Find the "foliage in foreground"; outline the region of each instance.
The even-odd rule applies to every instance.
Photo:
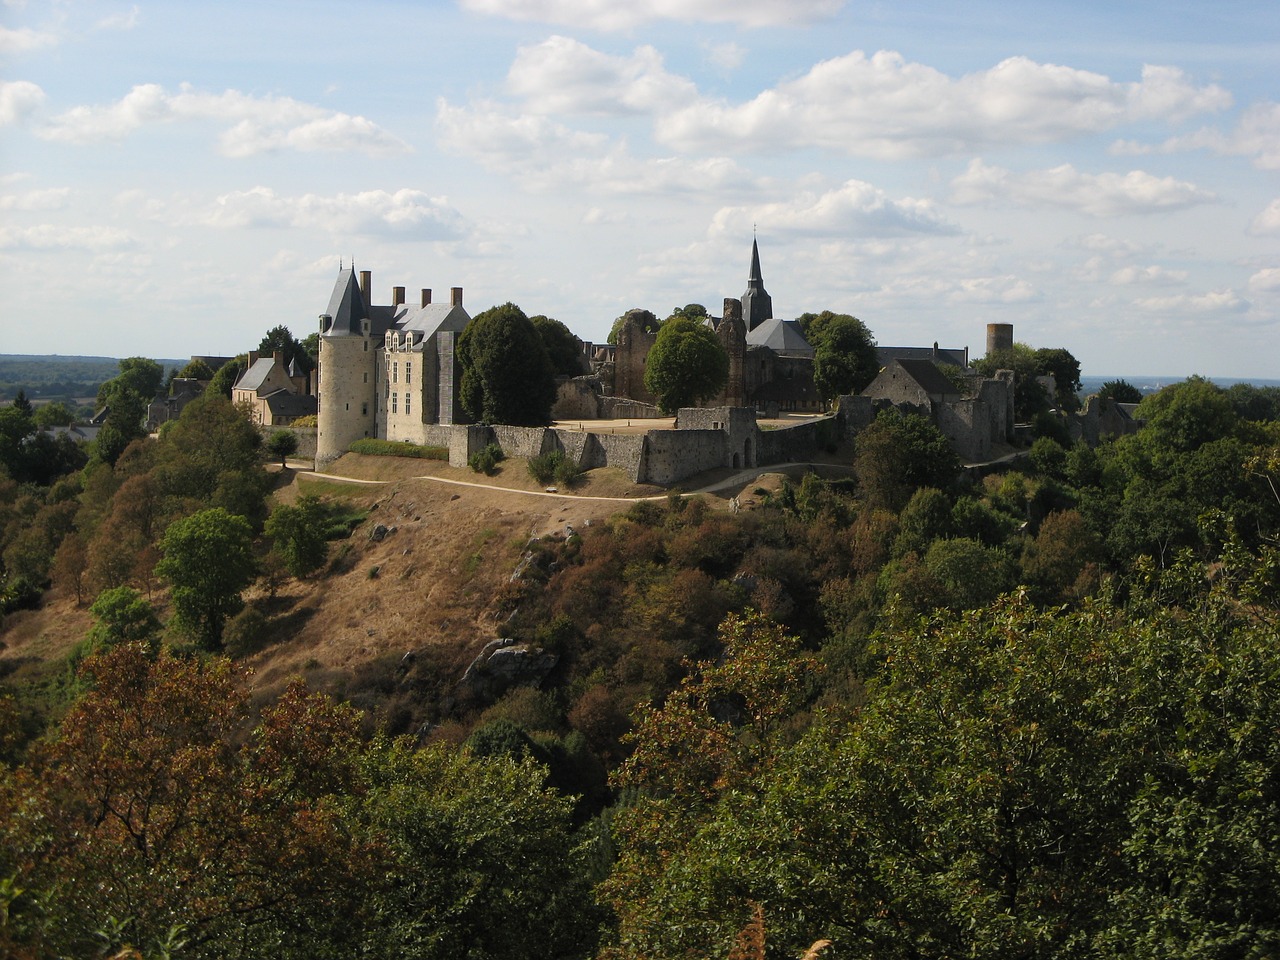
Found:
[[[404,442],[383,440],[374,438],[365,438],[354,441],[348,449],[352,452],[365,455],[402,457],[448,461],[448,447],[415,444]]]
[[[592,950],[594,914],[568,824],[571,802],[544,789],[542,768],[501,758],[480,759],[442,747],[417,750],[407,743],[359,739],[359,714],[295,683],[265,710],[248,740],[239,735],[249,716],[247,699],[229,662],[151,656],[143,644],[126,643],[87,661],[83,672],[90,689],[67,714],[56,737],[36,746],[26,764],[0,776],[0,876],[12,878],[0,891],[0,953],[36,957],[109,954],[130,944],[150,956],[159,944],[182,940],[181,957],[347,957],[352,955],[497,958],[586,956]]]

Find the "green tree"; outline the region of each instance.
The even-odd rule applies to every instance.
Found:
[[[972,366],[984,377],[993,377],[998,370],[1006,369],[1014,372],[1015,416],[1019,422],[1031,422],[1036,415],[1049,409],[1050,400],[1045,390],[1036,379],[1041,373],[1036,353],[1030,346],[1016,342],[1010,350],[998,351],[972,362]]]
[[[164,368],[153,360],[143,357],[130,357],[119,361],[119,374],[114,378],[106,382],[100,387],[97,398],[99,407],[110,404],[117,393],[124,391],[129,392],[142,401],[144,406],[158,394],[165,375]]]
[[[301,342],[297,340],[285,326],[278,325],[268,330],[258,345],[257,353],[269,358],[276,352],[282,352],[286,370],[295,360],[304,371],[310,371],[313,367],[310,356]]]
[[[698,405],[719,393],[727,383],[729,362],[724,347],[711,329],[698,321],[681,317],[663,324],[647,359],[644,377],[645,386],[656,398],[658,406],[664,413],[672,414],[682,407]]]
[[[548,424],[556,395],[554,372],[539,332],[517,305],[508,303],[482,312],[472,319],[460,338],[458,353],[462,367],[461,396],[463,406],[474,419],[490,423],[536,426]]]
[[[297,451],[299,444],[297,435],[288,430],[276,430],[269,436],[266,445],[267,451],[274,457],[279,457],[282,469],[287,468],[287,457]]]
[[[106,391],[107,416],[93,444],[94,456],[113,466],[130,443],[146,436],[144,424],[148,400],[132,389],[124,386],[118,386]]]
[[[223,623],[242,608],[241,592],[253,580],[257,565],[252,550],[252,530],[247,520],[218,507],[196,513],[171,525],[159,544],[163,555],[155,571],[172,585],[173,625],[207,650],[220,649]]]
[[[206,389],[206,393],[217,393],[230,400],[232,396],[234,385],[247,369],[247,354],[242,354],[228,361],[218,368]]]
[[[541,339],[556,376],[578,376],[584,373],[583,341],[574,335],[565,324],[557,320],[541,315],[530,318]]]
[[[1072,413],[1080,407],[1078,392],[1081,388],[1080,377],[1080,364],[1070,352],[1063,348],[1040,348],[1035,351],[1037,369],[1040,374],[1053,376],[1056,388],[1056,396],[1052,398],[1058,409]]]
[[[33,415],[35,424],[42,429],[57,426],[69,426],[75,422],[75,415],[72,410],[60,401],[55,401],[36,408]]]
[[[841,395],[859,393],[874,380],[880,369],[874,339],[866,326],[857,318],[846,315],[833,315],[823,323],[816,320],[810,329],[815,330],[814,381],[820,395],[828,402]]]
[[[1134,385],[1123,379],[1115,379],[1104,382],[1098,393],[1100,399],[1109,399],[1119,403],[1140,403],[1143,397],[1142,392]]]
[[[1232,434],[1240,423],[1230,400],[1224,391],[1210,380],[1196,375],[1180,383],[1170,385],[1144,398],[1135,412],[1135,417],[1146,421],[1146,433],[1150,440],[1178,451],[1194,450],[1203,444]]]
[[[873,506],[900,511],[918,488],[927,486],[945,490],[954,482],[962,464],[945,438],[927,418],[917,414],[901,415],[892,410],[885,410],[856,438],[854,468],[864,498]]]
[[[682,317],[695,320],[706,320],[708,317],[708,311],[704,305],[697,303],[690,303],[681,307],[677,307],[672,310],[671,314],[667,317],[665,322],[678,317]]]
[[[151,605],[134,589],[124,586],[103,590],[88,609],[96,620],[88,635],[93,645],[109,647],[122,643],[141,643],[154,649],[161,625]]]
[[[264,532],[272,539],[275,552],[284,560],[286,568],[292,576],[302,577],[322,567],[327,554],[326,534],[327,512],[322,503],[315,497],[303,494],[294,505],[280,504],[273,510],[264,527]]]
[[[191,379],[202,381],[211,381],[214,372],[205,361],[199,358],[192,358],[177,375],[178,378]]]

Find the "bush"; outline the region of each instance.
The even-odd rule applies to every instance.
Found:
[[[421,445],[404,442],[366,438],[352,442],[348,449],[352,452],[364,455],[381,456],[389,456],[448,461],[449,454],[448,447]]]
[[[469,467],[475,472],[491,475],[495,472],[497,464],[505,459],[505,455],[497,444],[491,443],[482,450],[472,455],[468,460]]]
[[[271,625],[269,619],[257,606],[248,605],[235,616],[228,620],[223,629],[223,647],[226,654],[234,658],[248,657],[262,649],[268,642],[271,632]]]
[[[528,460],[528,469],[531,477],[540,484],[547,484],[554,481],[564,486],[571,486],[579,478],[581,471],[578,465],[559,450],[554,450]]]

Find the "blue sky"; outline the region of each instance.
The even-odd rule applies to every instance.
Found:
[[[838,0],[473,0],[446,2],[109,2],[5,0],[0,8],[0,352],[172,356],[241,353],[279,322],[301,337],[314,329],[342,259],[372,271],[376,299],[387,302],[391,286],[462,288],[471,313],[508,300],[563,321],[584,338],[602,340],[615,317],[637,305],[665,316],[674,306],[701,301],[717,315],[723,298],[744,292],[753,226],[777,316],[830,309],[861,316],[883,345],[940,344],[983,350],[987,322],[1014,322],[1017,340],[1072,350],[1088,375],[1161,374],[1280,378],[1280,16],[1267,3],[845,3]]]

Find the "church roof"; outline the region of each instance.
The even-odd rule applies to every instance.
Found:
[[[814,349],[804,337],[797,321],[773,318],[765,320],[746,334],[746,341],[748,345],[768,347],[780,355],[813,357]]]
[[[951,364],[965,370],[968,365],[968,348],[939,348],[936,344],[932,347],[911,347],[877,346],[876,350],[878,361],[882,367],[887,366],[894,359],[911,359],[934,360]]]

